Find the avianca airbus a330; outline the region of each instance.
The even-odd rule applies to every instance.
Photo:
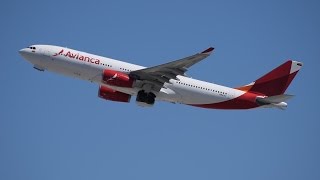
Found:
[[[302,66],[301,62],[289,60],[265,75],[250,84],[241,87],[231,88],[190,78],[184,75],[188,68],[206,58],[213,52],[214,48],[211,47],[202,52],[178,60],[148,68],[108,58],[87,53],[63,47],[48,45],[32,45],[19,51],[20,54],[33,65],[35,69],[42,71],[47,70],[90,81],[99,84],[98,96],[103,99],[120,102],[129,102],[132,96],[136,96],[136,102],[142,106],[152,106],[158,100],[189,105],[203,108],[222,109],[247,109],[261,107],[275,107],[283,110],[288,105],[285,101],[293,96],[284,93]]]

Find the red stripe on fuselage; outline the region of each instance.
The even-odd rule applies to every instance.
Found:
[[[256,102],[256,99],[258,95],[253,93],[247,92],[242,95],[234,99],[218,103],[208,104],[188,104],[190,105],[198,107],[214,109],[248,109],[255,108],[259,106]]]

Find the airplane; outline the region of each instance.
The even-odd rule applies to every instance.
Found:
[[[163,101],[184,104],[197,107],[212,109],[241,109],[264,108],[272,108],[285,109],[287,105],[286,101],[294,96],[284,93],[302,66],[301,62],[289,60],[251,83],[240,87],[232,88],[219,85],[187,77],[186,72],[191,66],[206,58],[213,52],[214,48],[211,47],[199,53],[177,60],[151,67],[145,67],[113,59],[87,53],[64,47],[49,45],[32,45],[19,51],[22,57],[31,63],[36,70],[42,71],[46,70],[81,79],[93,82],[99,84],[98,97],[106,100],[120,102],[129,103],[132,96],[136,96],[136,103],[141,106],[146,107],[150,107],[154,105],[156,101]]]

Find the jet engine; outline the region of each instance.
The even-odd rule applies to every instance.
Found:
[[[133,85],[134,80],[126,74],[121,72],[112,70],[107,70],[107,69],[103,71],[102,81],[106,84],[114,86],[123,87],[131,88]]]
[[[126,103],[130,102],[131,96],[131,95],[124,93],[116,91],[105,86],[101,86],[100,85],[99,90],[98,96],[101,98],[112,101],[121,102],[126,102]]]

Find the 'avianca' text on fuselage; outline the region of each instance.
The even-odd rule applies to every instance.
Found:
[[[70,51],[68,51],[64,53],[64,49],[60,49],[62,50],[60,51],[59,52],[54,54],[53,56],[64,55],[62,56],[68,57],[72,59],[83,61],[84,61],[96,64],[100,64],[100,60],[98,59],[97,59],[90,57],[82,55],[81,54]]]
[[[279,66],[268,73],[249,84],[241,87],[232,88],[198,80],[187,77],[185,73],[191,66],[208,57],[215,49],[211,47],[199,53],[171,62],[155,66],[149,68],[113,59],[95,55],[67,48],[50,45],[32,45],[19,51],[20,54],[33,65],[35,69],[42,71],[47,70],[90,81],[99,84],[98,96],[106,100],[121,102],[130,102],[132,96],[136,96],[135,100],[138,105],[148,107],[153,106],[156,100],[189,105],[197,107],[216,109],[248,109],[261,107],[266,108],[275,107],[281,109],[288,107],[286,101],[293,96],[284,93],[302,66],[301,62],[289,60]]]

